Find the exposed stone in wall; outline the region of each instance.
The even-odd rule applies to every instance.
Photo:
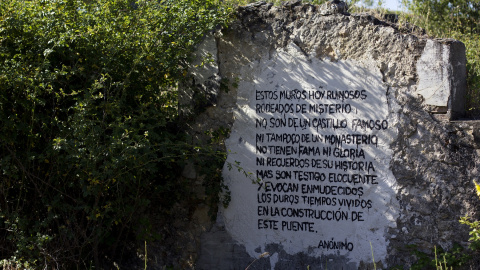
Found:
[[[453,40],[445,39],[447,40],[428,40],[423,52],[420,58],[417,62],[417,72],[419,78],[417,88],[417,93],[423,96],[425,105],[429,106],[428,111],[435,113],[448,113],[447,118],[452,119],[463,117],[465,111],[466,95],[466,62],[464,45],[460,42]]]
[[[191,123],[191,134],[199,141],[205,140],[204,131],[225,127],[232,128],[234,122],[243,115],[241,106],[247,106],[249,97],[239,90],[246,85],[253,85],[259,74],[257,67],[284,51],[306,61],[332,63],[369,63],[380,74],[388,110],[388,118],[396,135],[389,145],[391,160],[388,167],[396,181],[394,199],[398,207],[393,226],[386,227],[386,255],[376,264],[379,269],[397,265],[408,266],[416,260],[407,246],[415,245],[418,250],[430,253],[436,245],[448,250],[456,243],[467,246],[468,228],[457,221],[465,214],[476,216],[479,203],[473,191],[472,180],[479,176],[480,152],[480,123],[472,121],[447,121],[463,114],[465,78],[463,44],[450,40],[433,40],[409,33],[392,23],[381,21],[368,14],[349,14],[343,2],[331,2],[321,7],[290,1],[279,7],[261,2],[238,8],[238,18],[229,28],[208,37],[200,49],[211,53],[213,62],[193,73],[192,86],[202,91],[184,92],[191,96],[195,93],[203,93],[208,106]],[[371,266],[371,261],[354,262],[346,255],[323,254],[319,256],[314,247],[299,253],[290,254],[287,247],[280,244],[269,244],[252,252],[240,241],[233,238],[226,227],[221,211],[215,224],[204,218],[207,211],[202,204],[185,217],[185,222],[197,220],[194,226],[177,226],[188,231],[195,244],[185,250],[184,256],[190,264],[187,268],[204,269],[243,269],[267,250],[271,256],[257,259],[248,269],[311,269],[331,269],[366,269]],[[193,167],[184,174],[195,181],[201,180]],[[180,246],[189,238],[183,238]]]

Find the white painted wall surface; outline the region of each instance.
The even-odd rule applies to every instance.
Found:
[[[387,100],[387,88],[383,85],[380,70],[370,61],[359,62],[346,60],[334,62],[306,57],[293,42],[284,50],[280,50],[264,57],[249,70],[253,76],[239,74],[240,81],[234,123],[231,134],[226,143],[229,152],[227,163],[234,164],[239,161],[242,169],[253,174],[253,178],[262,178],[260,184],[254,183],[235,168],[229,170],[226,164],[223,176],[230,189],[232,199],[230,205],[221,211],[227,230],[235,240],[244,245],[251,256],[258,257],[269,243],[279,243],[289,255],[301,252],[314,256],[334,254],[347,256],[352,263],[371,262],[371,242],[376,261],[387,256],[387,229],[396,225],[398,203],[395,197],[397,187],[395,179],[389,167],[393,155],[389,146],[396,136],[396,120],[390,116]],[[272,209],[308,209],[333,213],[347,213],[340,221],[304,217],[285,217],[272,214]],[[345,143],[341,146],[325,141],[328,135],[353,135],[376,137],[376,144],[361,144]],[[362,175],[375,175],[374,184],[330,182],[330,174]],[[301,192],[306,186],[340,190],[357,190],[357,195],[328,195]],[[346,169],[324,168],[326,162],[357,162],[370,167],[370,171]],[[286,158],[302,160],[309,166],[300,167],[266,166],[269,158],[279,158],[281,162]],[[293,143],[268,141],[267,133],[300,135],[300,142]],[[285,113],[272,113],[257,111],[257,107],[265,104],[293,106],[293,110]],[[388,128],[380,130],[360,127],[355,119],[379,121],[380,125],[388,122]],[[315,119],[329,119],[335,123],[347,123],[345,128],[325,128],[313,126]],[[347,90],[358,94],[356,98],[338,99],[327,98],[328,93]],[[334,157],[335,148],[347,149],[361,155],[353,157]],[[325,198],[324,202],[331,201],[330,205],[311,205],[301,196]],[[308,155],[297,152],[305,147],[319,147],[321,153]],[[300,98],[286,99],[280,97],[280,91],[299,93]],[[300,179],[305,173],[327,176],[324,180]],[[310,105],[327,109],[339,107],[341,111],[319,112],[310,110]],[[364,202],[364,206],[344,206],[339,204],[345,200]],[[282,149],[288,149],[296,154],[275,154],[272,145]],[[285,187],[289,186],[295,190],[286,192],[272,190],[279,183]],[[346,243],[348,245],[333,249],[328,246],[329,241]],[[276,179],[277,172],[284,171],[292,175],[286,179]],[[300,222],[305,230],[291,230],[291,222]],[[274,201],[278,196],[294,198],[294,202],[282,202]],[[279,119],[285,119],[286,126],[272,124]],[[262,146],[267,146],[267,153],[258,153]],[[332,151],[331,155],[324,154],[323,147]],[[264,120],[268,121],[266,127],[257,125]],[[271,263],[275,265],[275,254],[271,254]],[[300,127],[300,123],[304,123],[307,127]],[[265,165],[260,164],[263,157]],[[311,166],[318,163],[322,166]]]

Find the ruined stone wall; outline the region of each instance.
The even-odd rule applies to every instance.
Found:
[[[388,119],[388,130],[378,135],[384,139],[385,146],[366,148],[381,170],[388,185],[370,188],[369,198],[378,209],[370,210],[375,216],[370,223],[359,223],[348,236],[352,238],[365,236],[375,247],[377,268],[384,269],[397,265],[408,266],[416,260],[407,246],[415,245],[418,250],[429,253],[437,245],[448,251],[455,242],[467,247],[468,228],[457,221],[465,214],[476,215],[479,204],[473,190],[472,180],[479,176],[480,152],[480,123],[472,121],[453,120],[461,117],[464,111],[465,75],[464,45],[455,40],[436,40],[410,33],[389,22],[381,21],[367,14],[348,14],[344,2],[329,3],[321,7],[290,1],[279,7],[262,2],[238,8],[238,18],[231,26],[208,37],[199,48],[199,56],[209,54],[214,60],[212,64],[195,70],[193,84],[195,91],[186,91],[182,101],[188,104],[193,93],[203,96],[211,104],[191,124],[191,133],[201,141],[204,131],[226,127],[232,129],[232,134],[227,143],[228,148],[246,157],[233,156],[228,162],[243,161],[241,170],[256,171],[254,163],[255,153],[242,152],[255,132],[255,119],[247,112],[258,86],[268,87],[269,73],[265,69],[276,66],[285,69],[285,74],[277,70],[271,76],[283,75],[290,81],[299,73],[298,80],[307,80],[308,71],[299,72],[292,63],[300,63],[299,67],[335,70],[342,76],[351,70],[364,70],[353,74],[344,85],[356,85],[355,79],[368,81],[364,84],[379,89],[368,93],[374,105],[351,104],[359,111],[375,115],[377,107],[381,117]],[[268,232],[265,245],[252,246],[248,234],[263,237],[263,232],[256,224],[245,232],[238,228],[250,214],[236,211],[250,198],[257,198],[257,185],[252,183],[254,195],[237,201],[232,197],[232,209],[220,209],[216,223],[211,223],[206,216],[208,212],[203,204],[193,210],[189,218],[191,235],[182,241],[193,241],[185,255],[191,269],[242,269],[266,251],[270,256],[258,260],[248,269],[316,269],[367,269],[372,263],[371,258],[345,250],[330,252],[321,245],[306,244],[298,249],[311,235],[320,234],[320,229],[303,234]],[[225,178],[231,189],[239,190],[235,183],[239,181],[225,166]],[[186,168],[185,178],[201,180],[193,168]],[[325,223],[329,231],[342,227],[340,223]],[[336,73],[322,87],[329,88],[337,80]],[[379,230],[374,224],[382,221],[381,232],[365,233],[369,230]],[[363,249],[369,243],[354,243]],[[388,195],[387,202],[381,202],[382,195]],[[277,240],[276,235],[292,239]],[[231,194],[238,197],[243,190]],[[382,157],[378,149],[386,154]]]

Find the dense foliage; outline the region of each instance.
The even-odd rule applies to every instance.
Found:
[[[230,10],[220,7],[210,0],[169,0],[159,1],[99,0],[10,0],[0,2],[0,259],[11,259],[33,266],[51,268],[66,268],[71,264],[84,269],[91,264],[100,265],[99,255],[113,257],[122,249],[124,241],[133,234],[147,237],[148,233],[138,233],[146,228],[144,215],[146,207],[153,201],[160,204],[155,207],[167,207],[174,199],[179,164],[196,152],[177,128],[177,82],[185,80],[190,54],[205,32],[227,22]]]
[[[411,1],[405,1],[410,12],[409,14],[405,14],[408,20],[414,24],[424,28],[428,34],[437,37],[454,38],[463,42],[466,46],[467,66],[469,94],[467,108],[471,116],[480,117],[480,53],[477,52],[480,47],[480,1],[458,0],[413,0]]]

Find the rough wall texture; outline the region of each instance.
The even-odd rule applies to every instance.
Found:
[[[472,180],[479,176],[480,152],[480,123],[471,121],[447,121],[462,115],[462,91],[464,75],[461,68],[463,44],[450,40],[434,40],[400,31],[395,25],[378,20],[367,14],[348,14],[343,3],[329,3],[320,8],[312,5],[303,5],[298,1],[290,1],[279,7],[264,3],[258,3],[239,8],[237,20],[228,28],[207,39],[201,50],[214,52],[212,66],[196,72],[192,83],[213,104],[197,117],[191,127],[191,132],[201,140],[205,130],[214,130],[220,127],[231,127],[234,121],[234,113],[237,108],[237,92],[238,82],[253,81],[252,67],[277,50],[295,44],[304,55],[327,61],[353,60],[358,61],[368,60],[376,64],[381,73],[389,106],[389,117],[396,120],[395,128],[398,135],[390,147],[393,153],[390,168],[398,184],[396,199],[399,203],[398,215],[395,228],[389,228],[388,256],[376,266],[385,268],[397,265],[408,266],[416,260],[406,246],[415,245],[417,249],[429,253],[435,245],[449,250],[455,242],[467,246],[468,228],[457,221],[466,214],[475,216],[479,205],[473,191]],[[189,262],[180,266],[200,269],[243,269],[255,259],[245,248],[230,236],[220,214],[214,225],[207,220],[205,208],[201,206],[186,219],[192,222],[191,237],[195,242],[182,256]],[[347,259],[340,257],[311,257],[308,251],[294,255],[286,253],[281,246],[271,245],[264,249],[275,255],[274,261],[262,258],[255,262],[249,269],[304,269],[323,269],[327,260],[329,269],[354,268],[368,269],[370,262],[366,261],[350,267]],[[186,178],[198,178],[193,169],[186,169]],[[428,91],[428,86],[439,81],[441,86]],[[425,62],[429,57],[439,59],[436,63]],[[422,72],[433,76],[427,79]],[[228,91],[221,91],[222,87],[228,87]],[[458,67],[448,67],[449,62]]]

